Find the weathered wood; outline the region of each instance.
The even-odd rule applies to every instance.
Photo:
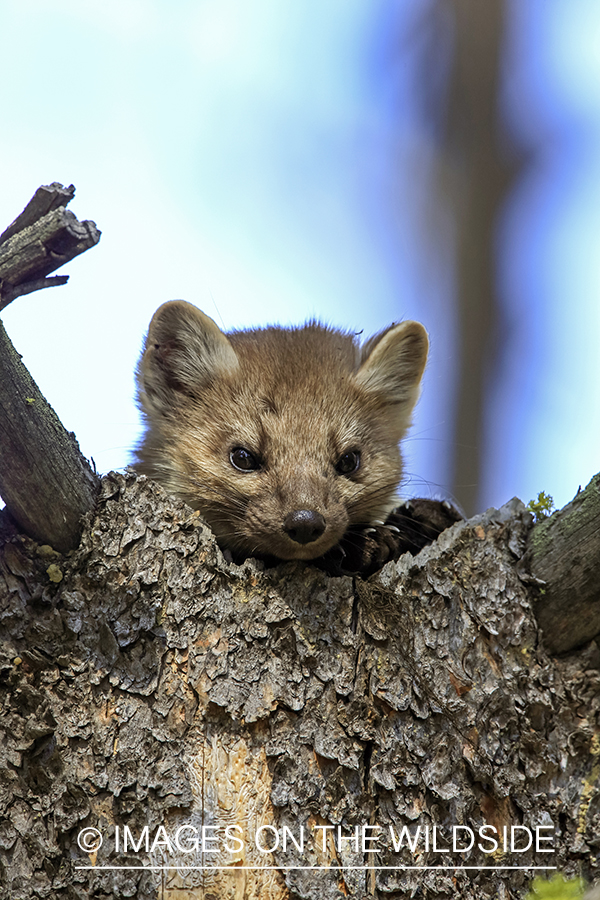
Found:
[[[540,595],[534,607],[547,647],[552,653],[565,653],[596,637],[600,632],[600,474],[596,474],[584,491],[579,492],[568,505],[534,527],[530,535],[525,563],[525,567],[540,584]]]
[[[0,494],[12,516],[22,529],[32,537],[61,551],[73,550],[78,544],[82,526],[82,517],[94,507],[99,481],[80,451],[75,437],[66,431],[55,413],[43,396],[15,350],[0,321]]]
[[[98,242],[101,234],[94,222],[87,220],[80,222],[73,213],[64,208],[74,195],[74,187],[64,188],[57,183],[40,188],[23,211],[0,237],[0,311],[17,297],[32,291],[65,283],[69,276],[45,277]]]
[[[75,189],[74,184],[66,187],[57,182],[47,185],[43,185],[38,188],[32,198],[23,210],[9,226],[0,235],[0,245],[4,243],[15,234],[30,226],[50,212],[58,208],[66,207],[75,195]]]

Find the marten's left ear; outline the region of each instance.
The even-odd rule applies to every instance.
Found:
[[[356,375],[356,382],[370,392],[378,393],[386,404],[402,404],[404,414],[409,415],[418,399],[420,388],[420,383],[426,364],[429,344],[426,330],[419,322],[407,321],[391,327],[367,341],[361,352],[361,364]]]
[[[138,397],[141,405],[148,415],[172,416],[173,410],[186,398],[200,393],[207,383],[237,369],[239,363],[230,341],[211,318],[191,304],[179,299],[162,304],[153,316],[137,371]]]

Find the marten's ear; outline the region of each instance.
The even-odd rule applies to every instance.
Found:
[[[407,423],[411,412],[419,396],[421,379],[424,371],[428,352],[428,337],[424,327],[419,322],[407,321],[391,327],[367,341],[361,350],[361,364],[356,375],[356,382],[369,392],[377,393],[385,404],[401,406]]]
[[[178,300],[165,303],[155,313],[150,324],[144,348],[137,370],[137,379],[140,402],[148,412],[168,413],[183,393],[193,397],[208,382],[238,368],[238,359],[229,341],[213,320],[194,306],[184,301]]]

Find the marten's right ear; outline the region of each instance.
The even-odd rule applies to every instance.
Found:
[[[362,348],[362,362],[356,376],[357,383],[368,392],[377,395],[385,406],[393,410],[400,440],[403,432],[409,425],[412,411],[419,395],[421,379],[425,368],[428,351],[428,339],[426,330],[421,324],[413,321],[406,321],[392,326],[369,340]]]
[[[207,382],[228,372],[234,371],[239,365],[237,357],[229,340],[212,319],[191,304],[180,300],[164,303],[155,313],[151,321],[137,372],[137,380],[140,401],[147,411],[166,413],[172,408],[182,394],[192,395],[202,388]]]

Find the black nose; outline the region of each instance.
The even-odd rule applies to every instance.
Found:
[[[308,544],[318,539],[325,532],[326,524],[324,517],[318,512],[313,510],[299,509],[288,514],[284,521],[284,529],[291,539],[296,542],[302,544]]]

